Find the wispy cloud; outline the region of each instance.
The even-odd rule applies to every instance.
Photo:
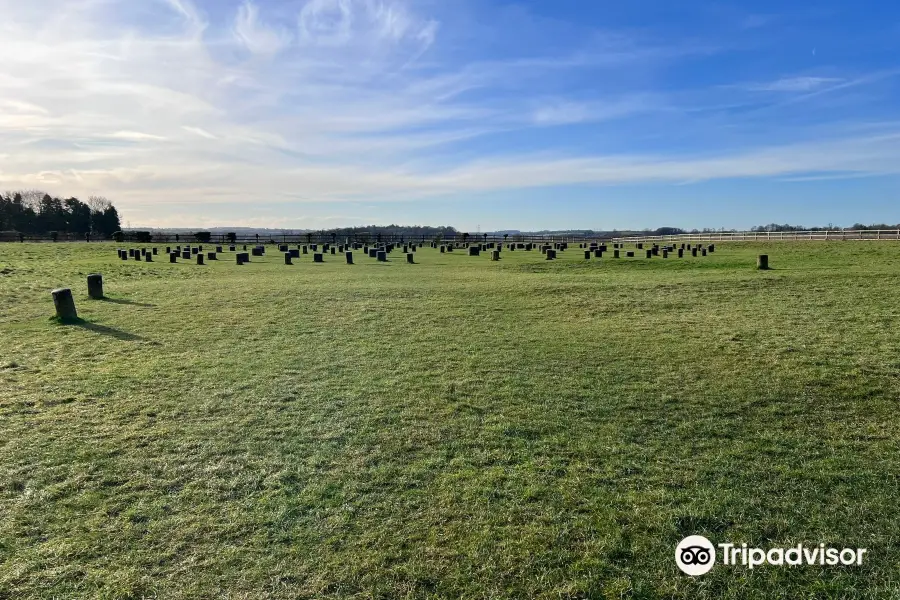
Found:
[[[641,113],[654,110],[666,110],[665,104],[657,98],[646,95],[636,95],[622,98],[611,99],[605,102],[578,102],[563,100],[542,101],[533,113],[533,120],[536,125],[544,126],[565,125],[602,121],[622,118]]]
[[[791,92],[809,92],[821,89],[827,86],[832,86],[843,82],[841,78],[823,77],[802,76],[800,77],[792,77],[779,79],[771,82],[750,84],[744,86],[747,90],[754,91]]]
[[[756,177],[807,178],[892,173],[900,142],[892,135],[877,137],[866,131],[770,140],[765,144],[736,135],[730,109],[704,111],[724,116],[713,126],[699,118],[694,104],[736,106],[764,97],[774,109],[884,80],[889,74],[854,76],[835,70],[723,86],[716,80],[681,86],[670,67],[708,58],[717,45],[707,40],[674,42],[641,32],[593,32],[578,44],[565,39],[554,47],[493,51],[508,31],[496,30],[477,52],[468,50],[471,39],[443,21],[437,4],[403,0],[300,0],[292,4],[259,0],[195,3],[188,0],[156,0],[148,4],[119,0],[44,0],[39,8],[13,0],[0,0],[0,142],[4,155],[0,171],[0,188],[45,187],[52,192],[81,195],[100,193],[114,197],[125,213],[190,198],[198,209],[212,203],[404,201],[478,192],[567,185],[613,185]],[[896,115],[879,115],[880,122],[891,123]],[[719,147],[701,148],[698,138]]]
[[[743,17],[740,21],[740,27],[743,29],[750,30],[764,27],[772,23],[778,19],[775,15],[763,14],[753,14]]]
[[[234,25],[234,32],[236,39],[251,52],[257,54],[272,55],[287,47],[291,42],[292,37],[288,30],[269,26],[260,22],[258,6],[248,0],[239,6]]]
[[[167,139],[161,136],[145,133],[130,131],[118,131],[107,136],[108,138],[113,139],[138,142],[145,141],[164,141]]]
[[[216,136],[201,128],[188,126],[182,126],[182,129],[191,133],[193,133],[199,136],[207,139],[214,140],[218,139]]]

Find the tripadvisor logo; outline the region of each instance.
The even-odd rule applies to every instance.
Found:
[[[716,556],[715,548],[711,542],[705,537],[697,535],[685,537],[678,545],[675,554],[676,563],[681,570],[685,573],[692,576],[697,576],[702,575],[710,571],[714,565]]]
[[[745,544],[721,543],[716,546],[721,552],[721,564],[725,566],[741,565],[751,569],[764,565],[779,566],[796,566],[807,565],[830,566],[860,566],[867,551],[863,548],[839,548],[827,547],[823,543],[810,547],[801,544],[788,548],[771,548],[767,550],[749,547]],[[685,538],[677,545],[675,553],[676,564],[682,572],[692,576],[698,576],[708,573],[716,563],[717,555],[716,548],[711,541],[702,536],[693,535]]]

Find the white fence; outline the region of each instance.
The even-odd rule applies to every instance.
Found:
[[[720,232],[698,233],[658,236],[642,236],[620,237],[612,238],[617,242],[653,242],[676,241],[680,242],[749,241],[767,242],[772,241],[828,241],[851,240],[900,240],[900,229],[894,230],[862,230],[828,231],[746,232]]]

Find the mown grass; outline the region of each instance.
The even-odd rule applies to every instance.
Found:
[[[577,248],[548,263],[537,253],[503,251],[503,261],[420,249],[415,266],[396,256],[388,265],[357,255],[354,267],[329,254],[325,264],[284,265],[278,253],[238,268],[230,255],[208,265],[120,262],[110,244],[4,244],[0,254],[0,598],[784,598],[900,596],[900,430],[897,417],[900,394],[900,243],[808,243],[723,244],[707,258],[585,260]],[[696,580],[679,573],[673,559],[675,544],[688,534],[766,547],[824,543],[870,549],[862,567],[721,567]],[[72,286],[82,324],[54,324],[50,288]],[[88,301],[85,276],[103,272],[109,301]],[[758,253],[770,253],[773,271],[754,270]]]

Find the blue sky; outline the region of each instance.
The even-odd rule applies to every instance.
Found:
[[[663,1],[323,0],[0,0],[0,189],[39,188],[55,194],[107,195],[132,226],[247,225],[302,229],[380,223],[453,225],[463,230],[571,228],[744,227],[775,221],[807,224],[900,222],[900,6],[890,2],[821,1],[816,3]]]

